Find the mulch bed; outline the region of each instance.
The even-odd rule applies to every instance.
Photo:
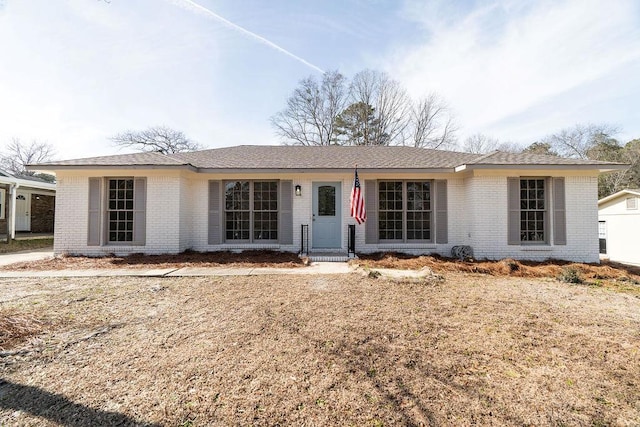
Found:
[[[577,263],[559,260],[549,260],[541,262],[527,261],[520,261],[509,259],[494,261],[483,260],[461,261],[457,259],[443,257],[436,255],[413,256],[400,253],[386,252],[360,255],[358,259],[350,262],[369,268],[387,268],[417,270],[427,267],[438,273],[457,272],[486,274],[494,276],[527,277],[558,277],[569,269],[575,269],[585,280],[603,280],[612,279],[640,283],[640,267],[634,267],[606,261],[599,264],[593,264]]]
[[[41,270],[90,269],[157,269],[195,267],[262,267],[285,268],[303,267],[305,262],[296,255],[298,254],[263,250],[251,250],[240,252],[221,251],[217,252],[202,252],[188,251],[178,254],[155,255],[133,254],[126,256],[87,257],[81,256],[59,256],[52,259],[34,262],[18,263],[0,267],[0,270]]]

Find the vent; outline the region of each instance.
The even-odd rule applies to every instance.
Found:
[[[628,197],[626,200],[626,208],[629,210],[633,210],[637,209],[637,198],[635,197]]]

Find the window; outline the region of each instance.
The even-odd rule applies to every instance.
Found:
[[[604,221],[599,221],[598,225],[599,245],[599,253],[602,254],[606,254],[606,222]]]
[[[565,177],[509,177],[507,181],[507,203],[508,207],[507,230],[507,241],[509,245],[563,245],[567,244],[565,181]]]
[[[335,216],[336,212],[335,186],[320,186],[318,189],[318,216]]]
[[[108,234],[108,242],[133,242],[134,206],[134,179],[109,179],[108,184],[108,204],[107,202]]]
[[[4,189],[0,189],[0,219],[5,219],[6,201],[6,190]]]
[[[545,228],[546,218],[546,202],[545,179],[520,179],[520,238],[521,242],[546,242],[546,232]]]
[[[254,207],[253,240],[277,240],[278,223],[277,188],[277,182],[254,182]]]
[[[431,181],[380,181],[378,188],[378,231],[380,240],[404,242],[419,241],[431,241],[432,217],[431,194]]]
[[[274,241],[278,239],[278,181],[232,181],[225,183],[225,238],[229,241],[260,241],[267,240]]]
[[[142,246],[146,245],[146,193],[147,181],[145,177],[88,177],[87,246],[117,245]]]
[[[636,210],[637,208],[637,198],[635,197],[630,197],[626,198],[626,209],[629,210]]]

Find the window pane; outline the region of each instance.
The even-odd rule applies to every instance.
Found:
[[[402,195],[402,181],[381,181],[378,185],[379,211],[378,227],[379,229],[379,239],[384,240],[401,240],[403,232],[402,223],[403,214],[402,209],[403,200]]]
[[[320,186],[318,189],[318,216],[336,216],[336,211],[335,187],[333,186]]]
[[[225,216],[226,234],[226,238],[229,240],[247,240],[249,237],[249,212],[226,212]]]
[[[255,240],[273,240],[277,239],[277,212],[255,212],[254,215],[254,236],[253,236]]]

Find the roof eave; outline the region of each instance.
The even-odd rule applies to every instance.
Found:
[[[604,204],[621,196],[625,194],[629,194],[633,195],[640,196],[640,192],[634,191],[630,189],[624,189],[598,200],[598,205]]]
[[[231,174],[242,173],[261,173],[265,174],[270,173],[280,174],[285,173],[299,173],[303,174],[312,173],[354,173],[354,168],[350,167],[348,168],[259,168],[198,168],[197,173],[227,173]],[[453,167],[446,168],[360,168],[359,166],[358,171],[361,174],[370,174],[414,173],[454,173]]]
[[[28,187],[37,189],[55,191],[56,189],[56,183],[51,183],[39,182],[30,180],[26,180],[18,178],[8,177],[0,177],[0,184],[17,185],[21,187]]]
[[[532,170],[596,170],[602,173],[627,169],[630,165],[616,164],[466,164],[455,167],[456,172],[467,170],[475,170],[500,169],[513,170],[517,169]]]
[[[45,165],[27,165],[25,169],[33,171],[47,171],[70,170],[94,170],[133,169],[155,170],[162,169],[182,169],[194,171],[198,169],[189,164],[173,165],[158,165],[146,164],[124,165],[77,165],[55,164],[47,164]]]

